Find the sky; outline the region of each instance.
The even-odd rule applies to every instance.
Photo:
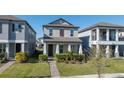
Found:
[[[70,15],[18,15],[16,16],[27,21],[32,27],[36,32],[37,34],[37,38],[42,37],[43,35],[42,25],[47,24],[57,19],[62,18],[63,18],[69,22],[76,26],[79,26],[81,30],[82,29],[83,29],[96,23],[101,22],[106,22],[122,25],[124,25],[124,16],[115,15],[117,16],[109,15],[72,15],[74,16]]]

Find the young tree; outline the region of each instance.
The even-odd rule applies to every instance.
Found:
[[[90,52],[89,55],[90,53],[89,57],[90,55],[90,59],[91,61],[95,66],[97,70],[98,77],[101,78],[103,73],[104,73],[104,70],[106,62],[106,60],[105,56],[106,58],[105,53],[105,48],[103,47],[100,48],[98,53],[96,55],[96,48],[93,47]]]

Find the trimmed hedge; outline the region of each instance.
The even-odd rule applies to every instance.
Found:
[[[24,52],[20,52],[16,53],[16,58],[15,56],[16,62],[22,63],[20,62],[26,62],[28,59],[28,53]]]
[[[40,54],[39,57],[39,62],[43,62],[46,61],[47,63],[48,59],[48,56],[44,54]]]
[[[82,62],[84,59],[84,55],[82,54],[78,54],[69,52],[69,53],[56,54],[55,57],[55,58],[57,62],[64,62],[71,63]]]

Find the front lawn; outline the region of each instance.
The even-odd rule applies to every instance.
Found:
[[[61,63],[57,63],[57,66],[59,70],[61,76],[69,76],[84,75],[93,74],[97,74],[97,69],[94,64],[90,63],[78,64],[71,64]],[[110,64],[106,67],[104,67],[104,73],[124,73],[124,59],[109,59],[108,64]]]
[[[49,65],[46,63],[16,63],[14,64],[1,74],[0,73],[0,77],[16,78],[30,78],[34,77],[39,78],[46,77],[50,77]]]

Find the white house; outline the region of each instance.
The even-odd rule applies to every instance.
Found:
[[[68,51],[73,51],[81,54],[82,52],[82,42],[78,37],[78,28],[80,27],[75,26],[72,24],[61,18],[59,19],[58,19],[52,22],[45,25],[43,25],[44,38],[43,39],[44,45],[44,49],[43,53],[48,55],[49,56],[54,56],[54,54],[64,53]]]
[[[105,48],[105,51],[106,57],[110,57],[110,53],[111,55],[111,56],[115,57],[124,56],[124,26],[114,24],[110,23],[109,23],[102,22],[98,23],[89,27],[86,28],[79,31],[78,36],[83,42],[83,48],[84,50],[88,50],[89,48],[94,47],[96,48],[96,54],[98,53],[100,48],[103,47],[101,48]]]

